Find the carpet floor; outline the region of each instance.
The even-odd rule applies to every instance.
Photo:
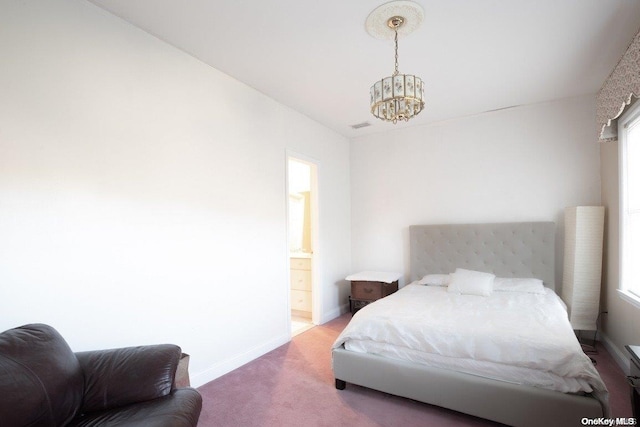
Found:
[[[330,322],[313,328],[295,337],[288,343],[245,365],[199,388],[203,398],[203,407],[198,427],[302,427],[326,427],[347,426],[351,427],[472,426],[499,426],[500,424],[430,405],[349,384],[345,390],[336,390],[332,373],[330,347],[351,318],[351,314],[346,314]],[[596,366],[610,392],[610,401],[614,417],[632,417],[628,386],[623,372],[604,348],[598,347],[598,354],[592,356],[597,362]]]

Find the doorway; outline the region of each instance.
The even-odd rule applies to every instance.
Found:
[[[291,335],[295,336],[315,326],[316,313],[315,306],[317,302],[315,272],[317,272],[317,254],[314,250],[317,246],[317,165],[313,162],[296,157],[287,156],[288,238],[290,310]]]

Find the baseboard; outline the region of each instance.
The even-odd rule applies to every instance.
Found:
[[[627,355],[612,342],[606,334],[599,332],[600,340],[606,349],[623,371],[625,375],[629,375],[630,366],[629,365],[629,356]]]
[[[246,352],[221,362],[215,364],[211,367],[203,371],[196,374],[192,374],[190,382],[192,387],[196,388],[216,379],[225,374],[230,372],[259,357],[289,342],[291,338],[290,334],[286,334],[253,348]]]
[[[349,304],[347,303],[335,308],[332,310],[323,314],[320,320],[320,324],[323,324],[328,322],[336,318],[349,311]]]
[[[190,382],[192,387],[196,388],[216,379],[225,374],[232,371],[257,358],[287,343],[291,340],[291,335],[285,334],[264,344],[257,346],[242,354],[218,363],[203,371],[195,374],[191,374]],[[344,304],[322,315],[320,320],[320,324],[326,323],[336,318],[349,311],[349,304]]]

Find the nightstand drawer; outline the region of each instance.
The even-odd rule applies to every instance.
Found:
[[[311,291],[311,271],[307,270],[290,270],[290,281],[291,289],[298,290]]]
[[[311,259],[309,258],[290,258],[290,269],[305,270],[311,270]]]
[[[383,286],[382,282],[360,281],[352,281],[351,284],[351,298],[359,300],[375,300],[379,299],[383,297]]]
[[[397,291],[398,289],[398,281],[390,283],[370,281],[351,281],[351,298],[359,300],[368,300],[373,301],[387,296]]]

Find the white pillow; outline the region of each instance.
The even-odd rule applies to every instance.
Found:
[[[451,280],[448,287],[448,292],[469,295],[487,296],[491,295],[493,288],[493,283],[495,276],[493,274],[457,268],[455,272],[451,274]]]
[[[502,278],[496,277],[494,280],[494,291],[507,292],[521,292],[537,294],[544,294],[545,292],[543,282],[542,280],[533,278]]]
[[[450,274],[426,274],[417,284],[432,286],[447,286],[450,281]]]

